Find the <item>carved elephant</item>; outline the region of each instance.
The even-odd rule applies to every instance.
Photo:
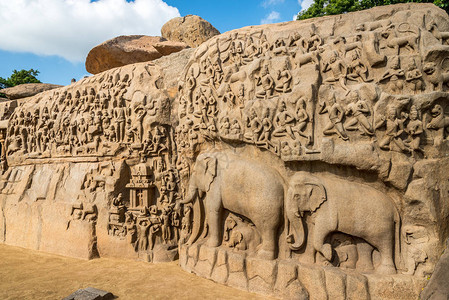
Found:
[[[261,238],[261,244],[257,252],[258,257],[266,259],[275,259],[278,241],[277,233],[283,220],[284,194],[284,181],[278,172],[272,168],[254,161],[243,159],[232,154],[217,153],[204,153],[198,156],[191,175],[186,197],[179,203],[186,204],[192,202],[195,198],[204,199],[205,215],[208,226],[208,233],[207,244],[212,247],[219,246],[222,240],[223,232],[223,220],[224,209],[245,217],[253,222]],[[191,236],[188,243],[194,242],[200,234],[198,214],[197,209],[194,213],[194,222]]]
[[[337,178],[317,177],[305,172],[298,172],[290,180],[286,198],[286,214],[290,224],[288,228],[292,231],[287,235],[287,241],[292,250],[300,250],[305,243],[305,236],[304,219],[306,212],[310,212],[310,218],[314,224],[307,230],[311,239],[307,246],[311,245],[312,250],[308,251],[309,259],[314,261],[316,252],[321,253],[328,262],[332,260],[333,253],[331,245],[325,242],[329,234],[336,232],[341,232],[366,241],[357,245],[358,252],[369,253],[371,266],[361,266],[357,261],[357,268],[373,268],[371,258],[373,247],[380,252],[380,262],[376,268],[376,272],[387,274],[396,274],[396,267],[394,261],[395,251],[399,252],[399,231],[400,221],[398,212],[392,200],[382,192],[363,184],[342,180]]]

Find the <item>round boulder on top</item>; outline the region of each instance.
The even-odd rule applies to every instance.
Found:
[[[120,36],[106,41],[90,50],[85,62],[86,70],[90,73],[97,74],[110,69],[130,64],[154,60],[166,55],[177,52],[189,47],[189,46],[181,42],[167,41],[165,38],[156,36],[134,35],[128,36]]]
[[[170,20],[162,26],[161,33],[162,37],[172,41],[176,41],[183,42],[192,47],[196,47],[200,45],[212,37],[221,33],[207,21],[198,16],[194,15],[186,15],[188,16],[174,18]]]
[[[39,93],[57,88],[62,87],[62,85],[49,84],[45,83],[29,83],[25,84],[21,84],[13,87],[2,89],[1,88],[0,93],[2,93],[6,95],[8,99],[12,100],[24,98],[33,96]]]

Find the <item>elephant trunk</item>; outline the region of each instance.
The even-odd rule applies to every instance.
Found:
[[[188,188],[187,197],[186,195],[185,199],[181,199],[180,202],[182,204],[187,204],[193,202],[197,194],[198,190],[192,183],[190,183]]]
[[[289,191],[286,201],[286,214],[289,222],[291,231],[292,232],[288,231],[287,242],[291,250],[299,250],[303,245],[305,241],[305,232],[302,218],[298,209],[296,201],[294,201],[293,196],[291,191]]]

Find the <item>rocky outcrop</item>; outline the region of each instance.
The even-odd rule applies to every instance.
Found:
[[[446,248],[441,257],[435,268],[434,272],[431,277],[427,285],[420,295],[420,299],[425,300],[430,300],[449,299],[449,238],[446,242]]]
[[[200,45],[204,42],[208,40],[212,37],[221,34],[218,30],[207,21],[198,16],[194,15],[186,15],[188,16],[174,18],[170,20],[164,24],[161,30],[161,36],[169,40],[183,42],[192,47],[196,47]]]
[[[12,100],[24,98],[33,96],[39,93],[50,90],[62,87],[61,85],[50,84],[44,83],[27,83],[29,84],[24,84],[18,85],[13,87],[0,90],[0,93],[2,93],[6,95],[8,99]]]
[[[85,65],[88,72],[95,74],[114,68],[130,64],[155,60],[159,58],[182,50],[189,47],[186,44],[178,41],[167,41],[164,37],[137,35],[133,35],[129,36],[120,36],[107,41],[93,48],[89,53],[86,59]]]

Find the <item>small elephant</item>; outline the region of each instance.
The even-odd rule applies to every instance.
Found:
[[[232,154],[218,153],[204,153],[198,156],[190,178],[187,196],[179,203],[186,204],[192,202],[198,195],[201,200],[204,194],[205,217],[209,229],[207,241],[207,246],[216,247],[221,243],[223,226],[222,221],[225,208],[235,214],[241,215],[252,220],[262,240],[257,252],[258,258],[269,259],[274,259],[276,255],[278,240],[277,234],[283,219],[284,195],[284,181],[277,171],[267,166],[254,161],[243,159]],[[201,212],[197,210],[194,214],[192,233],[188,243],[193,243],[198,237],[200,233],[199,224],[203,218],[197,219]]]
[[[371,245],[380,252],[380,263],[375,270],[379,273],[396,274],[396,267],[394,262],[395,250],[399,252],[399,215],[393,201],[386,195],[377,190],[366,185],[334,178],[322,177],[317,177],[305,172],[298,172],[291,178],[286,198],[286,212],[292,231],[287,237],[287,242],[292,250],[299,250],[305,243],[305,231],[303,221],[303,217],[306,212],[310,212],[315,224],[310,230],[312,250],[309,254],[314,262],[316,252],[321,253],[328,261],[332,260],[333,253],[331,245],[324,242],[331,232],[341,232],[363,240],[368,243],[357,243],[359,255],[369,253],[371,259],[372,249]],[[371,267],[373,266],[362,266],[363,261],[359,259],[356,268]]]

